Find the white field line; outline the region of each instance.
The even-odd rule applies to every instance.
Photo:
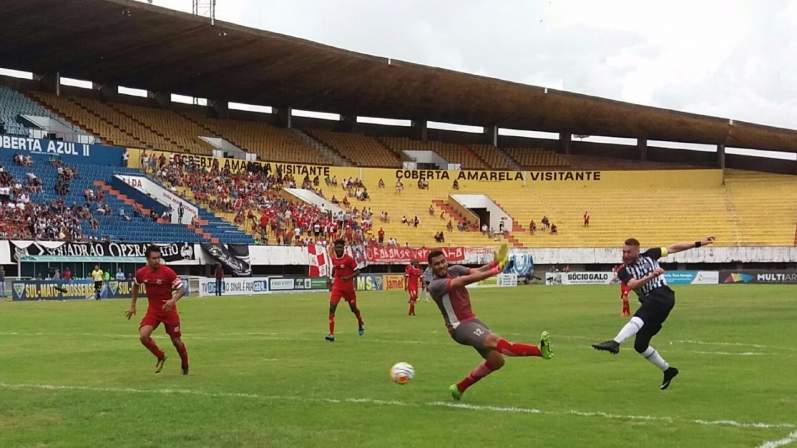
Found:
[[[367,398],[316,398],[296,396],[262,395],[253,393],[215,392],[187,389],[151,389],[100,387],[73,385],[27,384],[16,384],[0,383],[0,389],[19,390],[25,389],[55,391],[81,391],[107,393],[178,395],[188,395],[215,398],[228,398],[307,403],[344,404],[362,404],[403,407],[439,407],[481,412],[494,412],[516,414],[533,414],[563,416],[573,416],[622,420],[631,420],[655,422],[696,424],[694,425],[763,429],[781,428],[794,429],[795,425],[787,423],[743,422],[726,419],[718,420],[686,419],[677,417],[615,414],[598,411],[568,410],[560,411],[547,411],[539,409],[507,406],[483,405],[437,401],[421,403],[406,402],[395,400],[383,400]],[[797,432],[792,434],[797,441]],[[782,445],[771,445],[775,447]]]
[[[790,444],[797,441],[797,431],[795,431],[785,437],[785,438],[773,441],[768,441],[758,446],[758,448],[776,448]]]

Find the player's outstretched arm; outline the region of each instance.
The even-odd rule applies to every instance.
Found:
[[[450,280],[450,287],[463,287],[469,284],[475,283],[493,276],[497,275],[500,271],[497,266],[494,266],[488,270],[483,271],[479,269],[470,269],[469,273],[465,275],[454,278]]]
[[[672,245],[667,248],[668,254],[671,254],[680,252],[694,248],[709,245],[715,242],[716,238],[713,236],[708,236],[700,240],[693,242],[687,242],[677,243]]]
[[[132,316],[136,314],[136,304],[138,296],[138,291],[139,287],[137,283],[133,282],[131,293],[132,297],[130,307],[125,313],[127,319],[129,320]]]

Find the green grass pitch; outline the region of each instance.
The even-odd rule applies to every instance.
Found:
[[[588,344],[613,337],[623,323],[616,287],[522,287],[514,289],[472,289],[474,312],[497,333],[512,340],[535,342],[542,329],[553,334],[555,359],[510,358],[504,368],[472,387],[458,404],[452,401],[446,389],[481,361],[476,352],[450,340],[434,303],[419,303],[417,317],[407,317],[403,292],[358,293],[368,333],[359,338],[354,318],[343,303],[337,312],[337,343],[326,343],[327,295],[307,294],[219,298],[185,298],[180,305],[184,337],[192,360],[190,376],[181,376],[178,357],[161,327],[154,336],[170,358],[160,376],[152,373],[154,359],[137,341],[137,323],[123,318],[128,301],[20,303],[0,302],[0,447],[183,447],[208,446],[317,447],[454,446],[529,447],[754,447],[778,440],[785,444],[797,438],[797,334],[794,286],[721,285],[677,287],[677,306],[653,344],[681,373],[668,391],[658,391],[662,373],[635,353],[627,342],[618,356],[592,350]],[[417,377],[407,386],[390,383],[387,370],[398,360],[413,364]],[[138,319],[147,305],[140,302]]]

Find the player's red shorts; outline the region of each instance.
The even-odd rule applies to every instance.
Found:
[[[418,287],[414,288],[411,287],[407,289],[407,290],[409,294],[410,300],[414,301],[417,300],[418,296]]]
[[[148,309],[147,313],[141,321],[139,328],[146,326],[152,326],[154,329],[158,327],[160,323],[163,323],[167,334],[173,337],[181,337],[180,322],[179,314],[175,311],[173,311],[166,313],[152,311]]]
[[[354,290],[343,289],[339,289],[333,288],[331,292],[330,303],[336,306],[342,298],[351,304],[356,302],[356,295]]]

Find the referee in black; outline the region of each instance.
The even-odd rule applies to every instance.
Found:
[[[715,241],[715,237],[709,236],[699,241],[674,244],[668,247],[652,248],[640,254],[640,242],[634,238],[626,239],[623,248],[623,266],[617,273],[618,278],[637,293],[641,306],[614,339],[592,345],[593,348],[615,354],[619,353],[620,344],[632,336],[636,335],[634,349],[645,358],[663,371],[663,380],[660,386],[661,390],[667,389],[672,379],[680,373],[677,368],[671,367],[653,347],[649,345],[652,338],[661,330],[662,326],[675,304],[675,293],[667,284],[658,260],[671,254],[711,244]]]

